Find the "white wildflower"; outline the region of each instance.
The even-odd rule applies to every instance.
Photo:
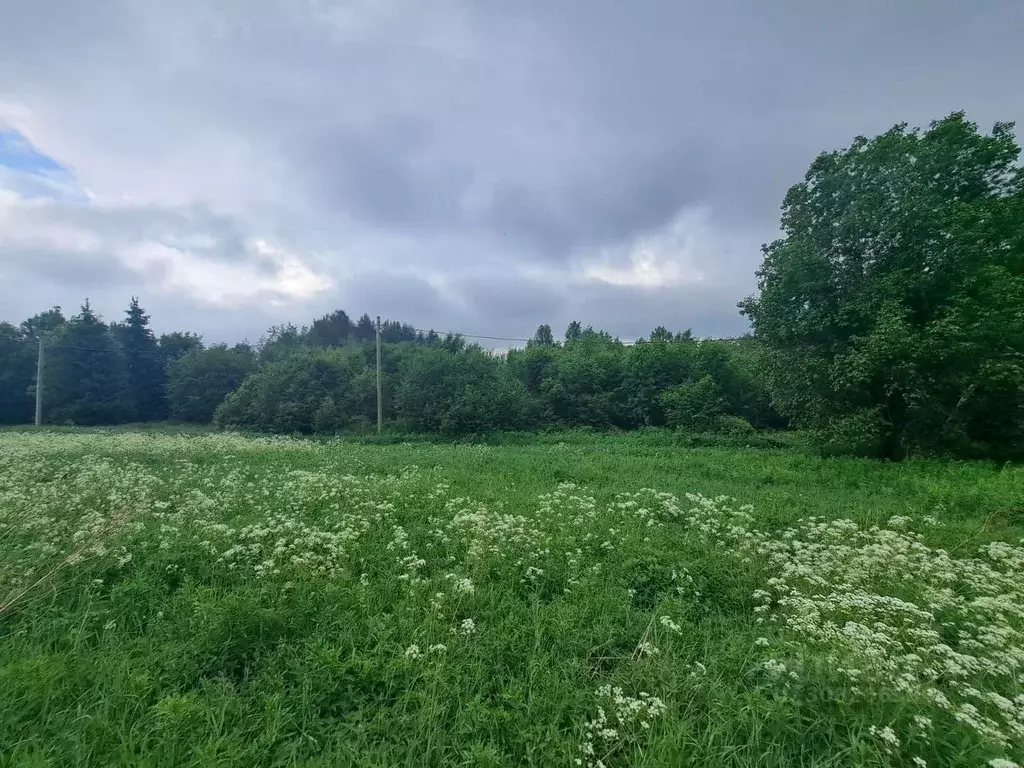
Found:
[[[653,656],[659,654],[660,650],[648,641],[642,641],[637,646],[634,654],[636,658]]]
[[[682,632],[680,625],[673,621],[671,617],[663,614],[659,619],[660,624],[671,631],[681,635]]]
[[[899,748],[900,742],[893,729],[889,726],[885,726],[880,729],[872,725],[869,729],[869,733],[881,740],[886,749]]]
[[[404,653],[405,657],[414,660],[421,658],[422,654],[420,647],[416,644],[412,644],[406,649]]]

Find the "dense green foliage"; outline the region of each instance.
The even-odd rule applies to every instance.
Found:
[[[58,308],[16,327],[0,325],[0,350],[12,361],[0,382],[5,388],[3,423],[22,423],[32,419],[36,342],[42,332],[47,351],[47,376],[55,388],[44,392],[45,423],[112,424],[170,418],[180,421],[203,422],[262,431],[331,434],[370,431],[376,423],[375,324],[365,315],[354,325],[341,310],[314,321],[309,327],[271,327],[255,348],[247,345],[204,347],[200,336],[173,332],[156,339],[148,327],[149,319],[134,298],[123,322],[106,327],[89,307],[67,323]],[[754,340],[695,340],[689,332],[673,334],[661,328],[631,346],[580,323],[571,323],[561,344],[544,324],[525,347],[497,355],[458,336],[419,332],[402,322],[382,322],[382,410],[386,424],[399,430],[451,436],[554,427],[631,428],[669,425],[702,431],[720,429],[725,421],[681,415],[678,397],[670,418],[661,396],[670,390],[710,377],[713,381],[720,415],[759,427],[783,426],[758,378]]]
[[[36,352],[31,339],[27,338],[19,328],[3,321],[0,325],[0,423],[7,424],[28,423],[33,417],[33,396],[36,361]]]
[[[190,422],[211,422],[217,408],[228,395],[236,390],[256,367],[256,356],[248,345],[236,345],[233,349],[222,345],[216,345],[209,348],[196,348],[166,364],[166,388],[170,417],[175,420]]]
[[[748,418],[759,426],[781,426],[763,390],[759,389],[751,358],[742,352],[742,342],[680,340],[668,343],[645,340],[629,346],[588,328],[578,339],[559,346],[552,341],[497,355],[453,337],[383,345],[383,414],[386,422],[404,431],[459,435],[548,427],[632,428],[667,424],[713,431],[722,425],[721,419],[687,419],[675,406],[676,423],[665,416],[662,393],[688,382],[711,378],[720,403],[716,412],[745,423]],[[356,343],[340,348],[318,349],[304,346],[298,333],[291,352],[264,363],[217,411],[219,425],[270,431],[332,434],[367,429],[376,419],[375,360],[372,346]],[[283,338],[279,335],[270,343],[279,351]]]
[[[872,140],[859,136],[849,148],[817,157],[804,181],[790,189],[783,206],[783,238],[764,247],[765,261],[758,274],[760,294],[742,304],[765,348],[765,373],[776,407],[795,422],[818,430],[823,442],[838,450],[899,459],[909,452],[932,451],[1003,458],[1024,455],[1024,174],[1016,163],[1019,152],[1010,124],[999,124],[986,136],[957,112],[922,132],[899,125]]]
[[[126,355],[113,330],[102,322],[87,302],[78,313],[52,333],[53,344],[49,346],[43,381],[49,419],[54,423],[93,425],[133,421],[137,418],[136,404]]]
[[[241,387],[226,398],[217,411],[216,418],[219,424],[258,430],[311,433],[317,425],[320,431],[332,433],[342,426],[346,417],[355,419],[368,417],[368,407],[376,401],[369,398],[375,395],[375,382],[358,383],[366,364],[356,350],[329,349],[325,350],[304,349],[262,366],[259,371],[245,380]]]
[[[470,347],[454,353],[438,347],[429,347],[409,353],[399,368],[395,399],[396,416],[406,428],[413,431],[446,434],[484,433],[504,429],[524,429],[538,426],[534,402],[530,399],[523,383],[514,377],[505,364],[479,348]]]
[[[197,349],[202,349],[204,345],[200,336],[187,332],[174,332],[166,334],[162,334],[158,342],[159,353],[165,365]]]
[[[0,433],[0,606],[0,687],[0,762],[11,765],[450,766],[625,766],[917,766],[985,766],[993,758],[1022,762],[1019,654],[1024,581],[1020,497],[1024,468],[911,459],[901,465],[782,451],[680,449],[681,434],[651,429],[613,436],[563,432],[508,447],[410,442],[384,446],[349,442],[63,430]],[[34,583],[71,553],[71,563]]]
[[[22,322],[19,328],[5,322],[0,323],[0,424],[16,424],[32,422],[34,415],[35,375],[39,340],[52,334],[67,321],[58,306]]]
[[[849,148],[820,155],[783,200],[782,238],[765,246],[758,293],[740,304],[755,333],[742,339],[708,340],[661,326],[632,344],[573,320],[561,339],[544,323],[524,346],[500,354],[394,320],[382,321],[382,412],[389,429],[452,436],[507,430],[587,427],[601,430],[667,426],[694,434],[799,427],[810,433],[824,452],[895,459],[924,454],[1016,460],[1024,456],[1024,177],[1011,124],[999,123],[987,136],[958,112],[922,131],[900,125],[873,139],[858,137]],[[202,422],[265,431],[331,434],[371,431],[376,421],[375,321],[366,313],[354,321],[340,308],[302,328],[289,324],[271,327],[255,346],[205,350],[198,335],[176,332],[155,338],[144,311],[133,297],[124,321],[107,326],[87,306],[68,322],[58,307],[16,326],[0,323],[0,424],[31,421],[38,339],[48,348],[43,415],[45,423],[108,424],[166,419]]]
[[[714,431],[722,421],[724,414],[724,403],[717,384],[710,376],[706,375],[696,381],[677,385],[664,391],[660,399],[666,422],[669,426],[703,432]]]
[[[133,297],[126,313],[126,320],[113,326],[114,337],[119,343],[128,377],[130,396],[130,406],[136,420],[143,421],[159,420],[166,417],[167,409],[164,390],[164,369],[165,362],[160,354],[157,340],[149,326],[149,318],[139,305],[137,297]]]

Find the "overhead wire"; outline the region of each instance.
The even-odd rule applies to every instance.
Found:
[[[45,350],[62,349],[71,349],[85,351],[117,353],[126,353],[126,350],[115,348],[98,348],[79,345],[63,344],[58,343],[56,344],[44,344]],[[166,356],[167,352],[159,349],[146,351],[138,350],[133,353],[139,355],[152,355],[162,357]],[[223,342],[207,345],[203,344],[203,348],[208,349],[219,346],[233,346]]]
[[[485,339],[490,340],[504,341],[521,342],[525,343],[531,341],[531,339],[483,335],[449,331],[445,331],[447,335],[459,336],[465,338]],[[440,333],[434,329],[411,328],[418,333]]]
[[[74,345],[58,344],[44,345],[44,349],[48,351],[56,349],[68,349],[97,352],[104,352],[111,353],[126,354],[125,349],[107,348],[97,348]],[[133,354],[140,355],[166,356],[163,352],[157,350],[155,351],[137,351]]]
[[[507,337],[464,333],[455,331],[446,331],[447,335],[452,335],[470,339],[484,339],[489,340],[528,343],[537,340],[534,338],[529,338]],[[660,339],[654,340],[646,338],[642,338],[635,340],[621,340],[615,337],[614,340],[626,346],[632,346],[638,343],[676,343],[694,341],[700,340],[696,337],[664,339]],[[443,334],[435,329],[412,328],[412,330],[421,333],[428,333],[433,332],[443,336]],[[722,340],[731,340],[731,338],[723,338]]]

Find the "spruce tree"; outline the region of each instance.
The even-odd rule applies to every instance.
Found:
[[[0,424],[18,424],[31,422],[32,417],[36,354],[35,345],[16,327],[8,323],[0,322],[0,404]]]
[[[149,325],[149,317],[140,306],[137,297],[132,297],[129,307],[126,311],[126,319],[115,327],[115,334],[121,345],[124,355],[135,418],[141,421],[159,420],[166,417],[164,368],[156,339]]]
[[[51,423],[71,423],[85,425],[115,424],[133,420],[135,415],[125,356],[111,330],[91,308],[87,299],[80,313],[55,331],[48,345],[44,378],[44,421]]]

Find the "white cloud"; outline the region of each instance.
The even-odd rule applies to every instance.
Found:
[[[714,225],[711,210],[706,207],[687,207],[678,212],[672,220],[656,231],[642,234],[623,244],[578,255],[575,261],[578,272],[586,279],[617,286],[651,288],[695,285],[724,278],[719,266],[736,259],[750,244],[724,237],[720,229]]]
[[[162,289],[176,292],[198,303],[224,308],[237,308],[266,302],[275,307],[310,300],[331,289],[333,284],[330,278],[311,269],[299,256],[269,245],[265,241],[257,239],[247,244],[249,252],[264,257],[273,267],[269,270],[260,269],[248,261],[225,263],[206,259],[187,249],[176,248],[159,242],[140,242],[129,245],[118,255],[123,264],[144,276],[162,275]]]
[[[8,262],[8,267],[30,273],[35,267],[31,254],[59,253],[73,267],[73,260],[87,258],[94,265],[136,274],[140,285],[150,293],[171,293],[195,304],[235,309],[266,304],[283,306],[315,299],[331,289],[334,283],[328,275],[312,267],[316,255],[298,253],[260,237],[247,237],[238,247],[229,233],[219,235],[203,229],[211,223],[188,215],[173,216],[168,222],[167,212],[128,205],[70,204],[50,199],[27,199],[10,190],[0,190],[0,263]]]
[[[32,113],[26,105],[18,101],[0,98],[0,130],[8,130],[17,132],[27,143],[31,143],[33,137],[31,128],[32,124]]]

